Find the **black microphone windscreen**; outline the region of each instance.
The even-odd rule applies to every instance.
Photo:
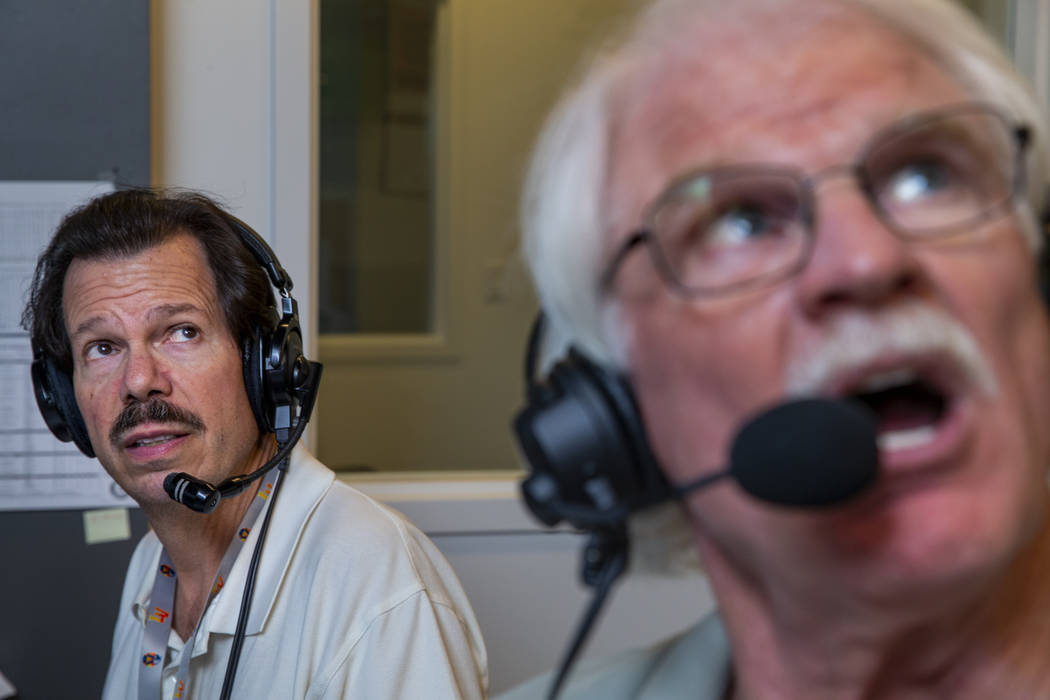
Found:
[[[753,418],[738,432],[731,449],[731,474],[746,492],[759,499],[782,505],[801,507],[827,506],[843,502],[861,491],[875,479],[879,465],[876,418],[866,407],[854,401],[822,399],[803,399],[781,404]]]
[[[212,484],[185,473],[169,473],[164,479],[163,487],[169,497],[197,512],[204,513],[210,513],[217,505],[220,499],[220,493]]]

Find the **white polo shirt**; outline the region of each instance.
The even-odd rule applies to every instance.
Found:
[[[233,698],[329,698],[406,699],[484,699],[488,683],[486,654],[478,625],[454,572],[431,541],[397,513],[335,479],[335,474],[297,445],[277,501],[256,578],[254,598],[232,694]],[[162,546],[151,530],[137,546],[126,576],[103,696],[104,700],[127,700],[137,693],[145,616]],[[259,528],[255,526],[235,562],[225,585],[209,605],[199,626],[192,652],[187,691],[181,700],[211,700],[219,696],[236,625],[246,573]],[[172,630],[163,672],[162,699],[172,699],[183,643]]]

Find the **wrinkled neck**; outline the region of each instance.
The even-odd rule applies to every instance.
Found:
[[[1050,697],[1050,592],[1050,527],[1046,522],[1003,571],[976,584],[943,591],[938,601],[926,594],[913,600],[851,599],[847,591],[825,596],[815,585],[812,597],[769,594],[755,579],[739,575],[711,542],[700,537],[701,550],[733,648],[733,699],[834,700],[1023,698]]]

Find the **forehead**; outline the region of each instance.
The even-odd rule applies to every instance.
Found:
[[[926,53],[883,23],[853,7],[798,4],[794,13],[750,14],[737,21],[712,20],[708,13],[696,12],[673,39],[640,62],[638,70],[623,80],[615,96],[615,124],[611,138],[610,194],[617,214],[633,217],[676,175],[700,167],[747,162],[781,163],[811,170],[850,161],[874,133],[895,119],[921,110],[969,99],[967,91]]]
[[[92,319],[111,320],[144,317],[159,306],[193,308],[208,314],[218,314],[219,307],[215,282],[203,247],[197,239],[187,234],[177,234],[161,244],[129,256],[110,258],[74,260],[66,274],[63,290],[63,310],[70,332],[75,333],[79,324]]]

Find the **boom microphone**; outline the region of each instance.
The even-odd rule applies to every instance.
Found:
[[[678,497],[730,475],[743,490],[755,498],[778,505],[807,508],[831,506],[847,500],[871,484],[879,471],[876,417],[863,405],[855,401],[808,398],[780,404],[755,416],[739,430],[731,447],[729,468],[674,488]]]
[[[221,495],[217,487],[211,483],[184,472],[171,472],[164,478],[163,487],[169,497],[197,512],[206,514],[212,512],[219,502]]]

